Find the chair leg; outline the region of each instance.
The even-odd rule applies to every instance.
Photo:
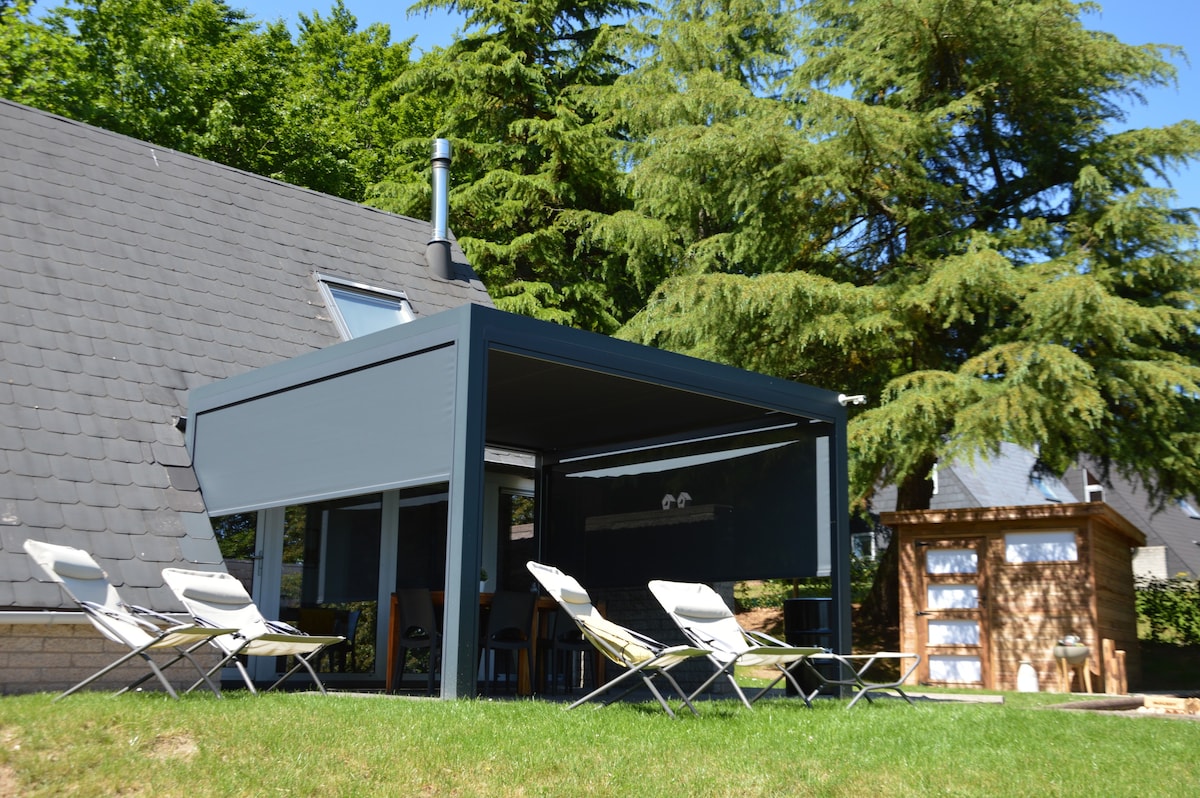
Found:
[[[177,655],[160,667],[164,671],[182,659],[187,659],[195,668],[201,679],[188,688],[184,693],[189,693],[203,682],[218,699],[222,697],[219,687],[212,680],[192,654],[198,649],[206,645],[208,641],[202,641],[185,650],[176,648]],[[144,675],[116,693],[119,695],[134,689],[154,676],[153,673]]]
[[[427,694],[431,696],[435,695],[435,672],[440,656],[432,644],[428,650],[427,681]]]
[[[301,655],[295,655],[297,663],[267,689],[268,692],[274,689],[288,679],[302,667],[306,669],[318,687],[322,695],[326,695],[326,690],[309,660],[320,655],[320,650],[309,654],[308,657]]]
[[[570,651],[572,679],[570,689],[572,693],[577,685],[584,690],[595,689],[599,687],[601,683],[600,667],[602,659],[596,651],[577,650]],[[579,678],[575,680],[574,673],[574,667],[578,667]]]
[[[392,692],[395,693],[401,689],[404,671],[405,671],[407,654],[408,649],[403,647],[398,647],[396,661],[393,665],[393,673]]]
[[[145,653],[145,648],[131,651],[62,693],[53,700],[58,701],[72,694],[102,677],[116,668],[137,656],[142,656],[149,665],[153,673],[161,682],[172,698],[179,698],[154,661]]]

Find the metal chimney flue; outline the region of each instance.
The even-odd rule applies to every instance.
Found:
[[[426,261],[432,272],[439,277],[445,279],[452,279],[454,270],[451,258],[448,226],[449,202],[448,198],[449,184],[449,169],[451,161],[451,145],[449,140],[438,138],[433,141],[432,166],[432,208],[431,212],[432,234],[426,250]]]

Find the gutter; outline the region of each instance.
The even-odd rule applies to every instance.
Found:
[[[91,623],[82,611],[42,611],[0,611],[0,624],[46,625],[85,624]]]
[[[89,617],[83,611],[61,610],[26,610],[10,611],[0,610],[0,625],[52,625],[87,624],[91,623]],[[173,613],[162,613],[181,624],[192,623],[192,618]]]

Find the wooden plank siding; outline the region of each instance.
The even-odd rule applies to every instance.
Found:
[[[987,689],[1016,690],[1017,670],[1022,660],[1028,659],[1037,671],[1042,691],[1058,689],[1056,664],[1051,650],[1058,639],[1069,634],[1078,635],[1091,649],[1093,684],[1103,685],[1101,641],[1110,637],[1125,652],[1129,682],[1136,685],[1140,672],[1132,567],[1132,548],[1146,542],[1141,532],[1102,501],[1086,503],[883,513],[880,520],[894,531],[899,548],[900,590],[900,645],[903,650],[916,650],[924,656],[917,680],[929,681],[920,616],[923,559],[916,544],[985,538],[980,555],[981,613],[986,661],[982,663],[982,686]],[[1016,532],[1065,532],[1075,535],[1076,561],[1009,563],[1006,558],[1006,535]]]

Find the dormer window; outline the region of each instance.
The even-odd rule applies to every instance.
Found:
[[[414,320],[416,315],[405,292],[382,289],[330,276],[317,274],[318,282],[334,321],[343,339],[349,340]]]

